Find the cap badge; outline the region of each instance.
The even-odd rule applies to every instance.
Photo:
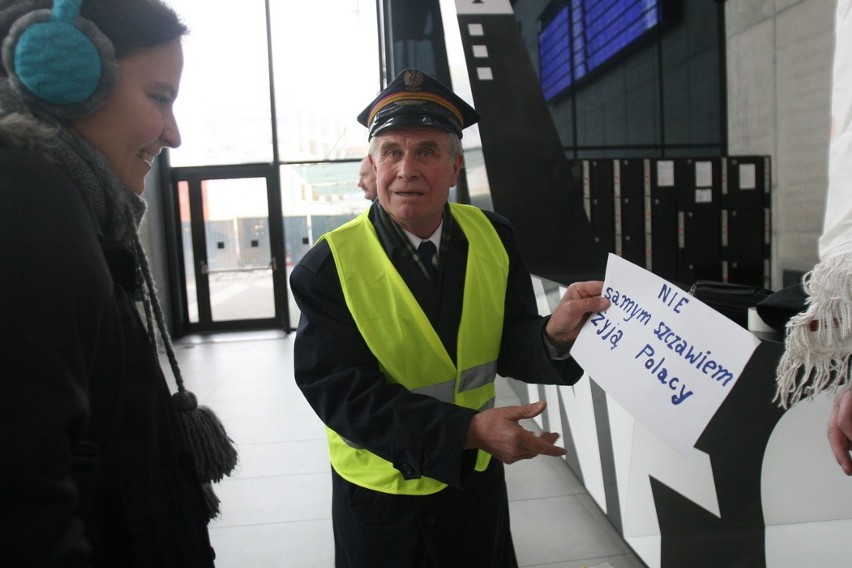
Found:
[[[410,91],[415,91],[419,90],[423,83],[424,79],[422,72],[418,70],[406,70],[403,79],[405,87]]]

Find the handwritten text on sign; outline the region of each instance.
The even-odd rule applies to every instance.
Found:
[[[591,377],[614,399],[657,436],[683,454],[692,447],[735,383],[759,342],[751,333],[677,287],[615,255],[609,254],[603,294],[612,303],[606,311],[592,315],[582,330],[570,353]]]

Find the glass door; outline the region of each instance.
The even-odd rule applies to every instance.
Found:
[[[274,236],[283,234],[280,215],[270,215],[270,195],[276,196],[278,192],[270,192],[270,179],[266,177],[236,177],[225,179],[186,179],[177,181],[183,254],[187,329],[191,331],[283,327],[282,322],[288,321],[285,296],[284,270],[279,272],[279,259],[283,258],[281,239]],[[280,210],[280,200],[276,197],[271,204]]]

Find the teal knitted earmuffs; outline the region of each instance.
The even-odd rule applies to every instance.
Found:
[[[45,9],[32,11],[16,20],[2,46],[3,63],[8,71],[10,84],[29,102],[44,108],[58,118],[70,119],[90,114],[102,106],[111,93],[116,80],[117,68],[112,44],[92,22],[79,16],[82,0],[56,0],[52,10]]]

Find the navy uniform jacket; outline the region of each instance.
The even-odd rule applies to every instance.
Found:
[[[333,259],[327,244],[323,241],[308,252],[292,273],[290,280],[293,293],[302,313],[295,345],[295,374],[298,385],[323,422],[345,438],[391,461],[408,477],[427,476],[460,488],[469,474],[462,450],[469,423],[475,411],[409,392],[402,386],[388,383],[379,371],[377,360],[361,337],[345,304]],[[502,239],[510,260],[502,345],[498,362],[498,374],[529,382],[553,384],[573,384],[583,373],[573,360],[551,361],[542,343],[542,328],[546,320],[538,314],[529,274],[516,249],[512,228],[505,219],[491,212],[485,212]],[[383,223],[376,203],[372,206],[370,217],[392,261],[431,321],[451,357],[455,360],[457,331],[460,318],[468,242],[456,224],[445,221],[444,230],[450,230],[450,245],[442,252],[439,287],[434,287],[408,253],[405,243]]]

